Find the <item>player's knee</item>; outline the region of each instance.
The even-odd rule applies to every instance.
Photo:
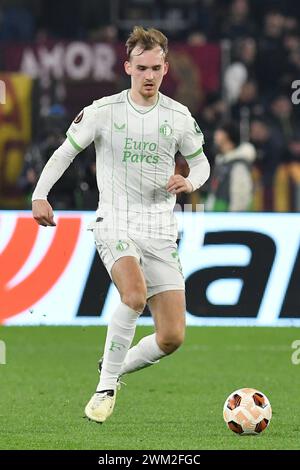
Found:
[[[178,332],[176,333],[159,336],[157,338],[157,342],[161,350],[165,352],[166,354],[170,354],[176,351],[182,344],[184,340],[184,332]]]
[[[122,302],[127,305],[134,310],[138,312],[142,312],[144,310],[146,303],[146,292],[132,291],[130,292],[124,293],[121,297]]]

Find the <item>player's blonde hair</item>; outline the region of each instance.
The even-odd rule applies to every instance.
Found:
[[[152,28],[147,29],[147,30],[140,26],[135,26],[133,30],[129,36],[126,42],[126,48],[129,61],[131,56],[132,51],[136,46],[140,46],[144,52],[146,50],[151,50],[158,46],[162,49],[165,59],[167,58],[168,50],[168,40],[166,36],[160,31],[156,29]]]

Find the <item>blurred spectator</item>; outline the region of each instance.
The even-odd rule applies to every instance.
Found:
[[[214,135],[215,145],[218,153],[215,159],[215,164],[212,172],[210,188],[206,205],[206,210],[217,211],[250,211],[252,207],[253,193],[252,166],[256,155],[255,148],[249,143],[240,143],[238,128],[233,123],[228,123],[217,128]]]
[[[244,85],[246,81],[255,79],[256,73],[256,64],[257,48],[255,40],[252,38],[246,38],[236,42],[235,47],[233,61],[225,71],[224,76],[224,84],[226,96],[229,103],[233,103],[236,102],[240,94],[242,86]]]
[[[190,33],[187,38],[187,44],[191,46],[200,46],[204,45],[207,41],[207,39],[205,35],[200,31],[194,31]]]
[[[93,30],[89,33],[89,37],[88,38],[93,41],[95,41],[113,44],[117,43],[118,39],[118,30],[116,26],[112,25],[106,25],[104,26]]]
[[[259,47],[259,53],[258,76],[261,90],[267,94],[271,94],[271,91],[278,87],[279,80],[286,63],[286,55],[283,44],[284,22],[284,17],[278,12],[271,12],[266,15],[263,34],[260,40]]]
[[[295,117],[293,113],[293,106],[290,97],[283,95],[278,95],[271,103],[270,118],[269,118],[273,133],[276,133],[280,147],[284,147],[286,142],[288,142],[295,133],[300,127],[300,123]]]
[[[274,173],[283,156],[283,150],[280,146],[276,137],[272,132],[270,126],[262,119],[256,119],[252,121],[250,132],[251,141],[255,147],[257,152],[257,159],[256,163],[263,176],[263,181],[268,188],[272,185]]]
[[[81,0],[72,0],[71,4],[69,0],[60,0],[56,2],[52,0],[43,0],[42,5],[42,11],[40,20],[41,24],[41,27],[48,29],[53,37],[60,38],[68,38],[81,37],[83,34],[81,18]]]
[[[214,130],[217,125],[225,119],[228,110],[225,102],[220,95],[216,94],[210,94],[207,98],[205,107],[203,109],[199,114],[195,115],[196,120],[198,123],[205,137],[205,152],[209,159],[212,165],[214,158]]]
[[[25,7],[19,6],[7,6],[0,10],[0,40],[9,41],[29,41],[33,39],[35,30],[35,23],[34,18],[30,10]]]
[[[241,121],[244,108],[247,108],[248,114],[250,119],[254,117],[260,116],[264,113],[263,107],[259,100],[258,86],[256,82],[252,80],[248,80],[241,87],[240,96],[239,94],[238,101],[231,107],[232,118],[237,122]]]
[[[256,28],[250,14],[250,8],[248,0],[233,0],[230,7],[229,12],[229,16],[228,14],[224,17],[224,21],[222,29],[222,36],[233,40],[241,37],[250,36],[255,36],[256,32]]]
[[[286,57],[286,59],[282,67],[280,83],[282,89],[287,93],[289,92],[292,82],[300,77],[300,34],[298,29],[296,32],[291,32],[286,34],[284,38],[284,46]]]
[[[59,106],[53,106],[50,110],[49,115],[41,122],[42,132],[40,140],[29,148],[24,157],[24,166],[18,184],[20,188],[25,194],[29,208],[31,204],[31,196],[42,169],[55,150],[60,146],[65,139],[66,119],[63,108]],[[59,210],[75,209],[81,207],[78,198],[80,198],[80,181],[82,177],[82,173],[80,170],[79,162],[75,160],[74,164],[70,166],[61,179],[57,182],[49,196],[49,200],[50,204],[54,204]]]
[[[202,35],[210,40],[214,40],[218,35],[218,31],[219,29],[217,24],[218,20],[218,12],[215,4],[215,0],[203,0],[197,4],[197,8],[194,8],[193,14],[191,19],[192,21],[192,29],[201,32]]]
[[[285,153],[285,158],[283,159],[287,162],[291,162],[300,164],[300,126],[298,129],[291,138]]]

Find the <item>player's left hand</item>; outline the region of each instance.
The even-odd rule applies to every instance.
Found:
[[[183,192],[187,193],[191,193],[193,190],[192,185],[189,180],[188,180],[181,175],[177,174],[171,176],[168,182],[166,187],[167,191],[173,194],[178,194]]]

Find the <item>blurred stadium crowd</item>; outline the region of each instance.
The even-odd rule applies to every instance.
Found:
[[[0,5],[0,49],[8,42],[43,41],[47,39],[77,39],[89,41],[98,41],[116,44],[123,41],[134,24],[156,27],[163,30],[170,39],[170,43],[180,41],[196,47],[213,42],[222,45],[222,86],[219,92],[208,93],[201,106],[201,110],[195,117],[204,134],[206,142],[205,151],[213,166],[217,168],[212,177],[212,181],[197,198],[193,194],[193,203],[210,195],[220,183],[220,176],[234,159],[246,161],[246,167],[252,179],[251,200],[243,207],[227,204],[211,204],[210,210],[275,210],[300,211],[300,106],[292,101],[293,90],[292,85],[295,80],[300,80],[300,6],[296,0],[184,0],[132,0],[112,1],[104,0],[74,1],[1,0]],[[54,104],[49,110],[49,114],[40,121],[41,130],[32,145],[27,149],[18,185],[28,196],[28,206],[31,192],[45,162],[63,140],[71,118],[61,104]],[[56,186],[53,203],[56,209],[95,209],[97,194],[93,149],[87,149],[85,158],[78,159]],[[178,171],[185,171],[184,164],[179,158]],[[251,143],[253,151],[248,145],[245,157],[245,142]],[[230,178],[225,184],[231,185]],[[182,198],[185,203],[190,198]]]

